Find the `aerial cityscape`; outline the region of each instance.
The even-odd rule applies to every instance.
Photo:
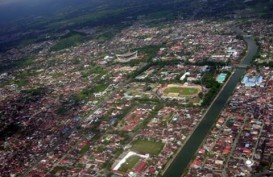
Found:
[[[98,0],[43,0],[36,2],[30,0],[14,1],[2,0],[0,4],[0,171],[0,177],[148,177],[232,177],[273,176],[273,87],[273,0],[253,0],[176,0],[167,2],[160,0],[126,0],[122,1]]]

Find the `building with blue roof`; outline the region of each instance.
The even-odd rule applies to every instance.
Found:
[[[242,81],[240,82],[243,84],[247,87],[251,87],[258,86],[263,82],[263,77],[261,76],[251,76],[245,75]]]

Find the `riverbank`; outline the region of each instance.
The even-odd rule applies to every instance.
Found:
[[[190,162],[194,156],[199,147],[215,122],[227,102],[229,98],[232,94],[237,84],[247,69],[237,68],[226,83],[222,88],[208,109],[203,118],[198,125],[195,130],[178,153],[169,166],[163,176],[166,177],[180,177],[186,170]],[[257,52],[257,46],[255,42],[252,38],[243,38],[247,44],[247,52],[241,63],[242,64],[249,65],[253,58]]]
[[[182,146],[179,148],[174,156],[167,164],[163,172],[164,175],[168,169],[178,154],[183,148],[185,144],[186,144],[188,140],[192,135],[193,133],[197,128],[201,122],[202,120],[205,116],[212,105],[215,101],[216,99],[219,95],[222,90],[226,85],[227,84],[234,73],[233,71],[232,74],[229,76],[227,80],[222,87],[215,97],[212,102],[209,106],[205,111],[202,118],[201,119],[197,125],[191,133],[186,139]]]

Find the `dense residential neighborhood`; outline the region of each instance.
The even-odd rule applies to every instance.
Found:
[[[214,127],[198,151],[197,156],[192,163],[187,176],[201,176],[205,174],[212,174],[215,176],[238,174],[243,175],[250,175],[252,171],[260,170],[260,168],[265,168],[265,164],[271,164],[271,159],[272,143],[271,145],[272,129],[271,124],[272,106],[271,102],[272,86],[273,81],[272,72],[268,67],[261,67],[258,72],[256,68],[250,68],[246,74],[252,78],[246,82],[244,82],[246,76],[238,86],[228,104],[220,116]],[[262,79],[257,79],[257,77]]]
[[[20,48],[14,48],[0,54],[1,64],[13,60],[20,65],[13,68],[14,72],[7,70],[1,73],[0,102],[0,133],[0,176],[27,176],[32,177],[41,176],[83,176],[87,177],[106,176],[116,177],[121,176],[139,177],[144,176],[162,176],[200,123],[210,104],[241,62],[248,49],[243,37],[239,35],[233,30],[236,25],[243,31],[254,37],[260,48],[255,65],[249,67],[214,125],[193,158],[185,175],[190,176],[231,176],[235,174],[246,176],[267,169],[272,169],[273,130],[271,125],[272,107],[273,72],[271,68],[273,56],[272,21],[264,20],[237,23],[235,20],[186,20],[180,19],[172,22],[148,25],[140,19],[128,27],[121,29],[109,38],[105,33],[112,29],[105,29],[106,32],[98,28],[80,29],[76,31],[94,37],[78,45],[58,50],[62,38],[40,42]],[[262,66],[265,62],[269,66]]]

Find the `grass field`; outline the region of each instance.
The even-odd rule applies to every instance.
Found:
[[[156,142],[145,140],[137,140],[132,143],[132,147],[131,150],[132,150],[139,153],[147,153],[153,155],[158,155],[161,151],[164,145],[164,144],[160,142]]]
[[[128,172],[128,170],[131,170],[137,163],[140,159],[140,157],[135,155],[130,157],[125,161],[127,162],[123,163],[119,169],[119,171]]]
[[[164,90],[163,92],[164,94],[177,93],[180,95],[178,96],[183,96],[184,94],[184,96],[197,94],[200,91],[196,88],[181,87],[177,87],[173,86],[174,87],[169,87]]]

